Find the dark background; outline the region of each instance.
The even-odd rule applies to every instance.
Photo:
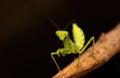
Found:
[[[62,43],[57,37],[54,32],[58,29],[54,26],[54,24],[50,22],[50,20],[45,17],[45,15],[49,15],[60,28],[62,29],[72,20],[76,18],[75,22],[83,29],[86,36],[86,41],[88,41],[91,36],[94,35],[96,39],[96,41],[102,32],[107,32],[120,22],[120,13],[119,2],[115,2],[109,1],[110,2],[98,0],[100,1],[91,0],[89,1],[83,0],[85,1],[75,0],[17,0],[19,1],[11,0],[1,0],[0,3],[0,77],[3,78],[43,78],[50,78],[57,73],[57,69],[55,65],[50,56],[51,51],[55,51],[60,47],[62,47]],[[120,54],[117,54],[116,56],[112,58],[109,62],[104,65],[86,76],[83,78],[102,78],[102,77],[106,78],[110,77],[119,78],[120,76],[119,74],[120,70]],[[65,57],[60,57],[62,58],[55,57],[57,60],[61,68],[63,68],[75,59],[76,55],[68,55]],[[72,38],[71,29],[71,24],[67,29],[70,33],[71,38]]]

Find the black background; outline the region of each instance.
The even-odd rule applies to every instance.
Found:
[[[57,73],[57,69],[55,65],[50,56],[51,51],[55,51],[60,47],[62,47],[62,43],[57,37],[54,32],[58,29],[50,22],[51,21],[44,16],[48,14],[61,29],[64,29],[67,24],[72,20],[76,18],[75,22],[82,28],[84,32],[86,37],[86,41],[88,41],[91,36],[94,35],[96,39],[96,41],[102,32],[107,32],[120,22],[119,2],[105,1],[100,1],[102,0],[97,1],[93,0],[88,1],[86,0],[82,1],[78,0],[27,0],[22,1],[22,0],[17,1],[13,0],[1,0],[0,3],[0,77],[3,78],[42,78],[40,77],[46,78],[50,78]],[[109,62],[104,65],[96,70],[95,70],[83,78],[102,78],[102,77],[106,78],[110,77],[119,78],[120,66],[119,68],[120,62],[120,54],[117,54],[116,56],[112,58]],[[55,57],[57,60],[61,68],[63,68],[75,59],[76,55],[66,55],[66,57],[60,57],[62,58]],[[72,26],[70,25],[67,29],[70,33],[71,39],[72,37],[71,30]]]

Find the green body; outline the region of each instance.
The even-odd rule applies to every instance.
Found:
[[[79,58],[82,53],[90,43],[92,40],[93,42],[93,47],[94,45],[94,37],[89,38],[91,39],[85,44],[87,45],[84,45],[85,41],[85,36],[81,28],[78,27],[76,23],[71,24],[73,25],[73,29],[72,30],[74,42],[70,39],[68,31],[60,30],[56,31],[56,34],[63,43],[64,47],[64,48],[59,49],[55,52],[53,52],[52,51],[51,56],[56,65],[58,69],[59,72],[60,70],[60,68],[55,59],[53,56],[54,55],[58,55],[60,58],[61,55],[64,56],[68,54],[72,54],[71,53],[75,54],[79,54]],[[94,46],[93,49],[94,51]],[[79,59],[78,62],[79,64]]]

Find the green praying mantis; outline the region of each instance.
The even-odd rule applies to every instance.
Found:
[[[72,27],[72,32],[74,41],[71,40],[69,34],[69,32],[64,30],[60,30],[60,29],[54,22],[50,19],[52,23],[56,26],[57,26],[57,27],[59,30],[58,30],[55,32],[56,34],[63,43],[64,47],[63,48],[59,48],[56,52],[51,52],[51,56],[59,72],[60,70],[60,68],[54,57],[54,55],[57,55],[59,58],[61,55],[64,56],[68,54],[72,54],[70,53],[75,54],[79,54],[78,60],[78,64],[79,62],[80,56],[84,51],[90,43],[91,41],[93,45],[92,46],[92,55],[94,51],[94,44],[95,40],[94,36],[91,37],[88,42],[84,45],[85,41],[85,34],[84,34],[82,29],[75,23],[72,23],[73,29]]]

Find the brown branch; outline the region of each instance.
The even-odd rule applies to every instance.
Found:
[[[105,34],[104,33],[100,36],[99,40],[95,43],[94,50],[94,54],[95,58],[94,58],[91,56],[92,52],[92,48],[90,48],[84,52],[80,58],[79,66],[78,63],[78,59],[75,60],[70,64],[62,70],[59,72],[54,76],[52,77],[55,78],[79,78],[87,74],[93,70],[99,67],[108,61],[109,59],[120,51],[120,22],[114,29],[109,32]]]

